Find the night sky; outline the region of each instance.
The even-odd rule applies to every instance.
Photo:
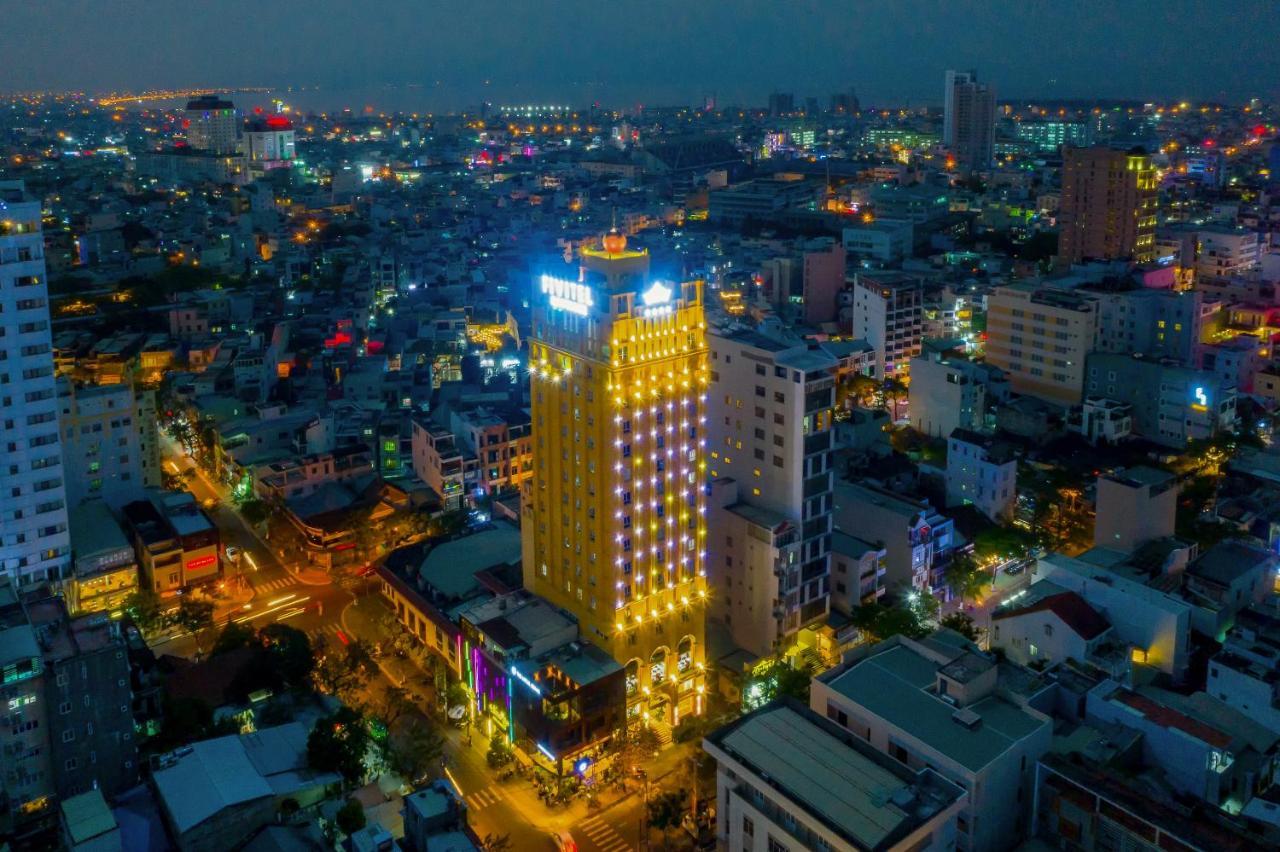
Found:
[[[649,0],[535,0],[482,3],[423,0],[185,0],[15,0],[0,5],[0,91],[83,90],[93,93],[154,87],[321,85],[326,98],[381,98],[383,108],[455,108],[487,99],[497,103],[692,103],[713,92],[721,104],[760,104],[773,88],[826,98],[833,91],[855,87],[865,104],[940,102],[945,68],[974,68],[1005,97],[1274,98],[1280,94],[1280,8],[1274,0],[1011,0],[1007,2],[904,0]]]

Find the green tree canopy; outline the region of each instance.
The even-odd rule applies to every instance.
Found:
[[[320,718],[315,724],[308,738],[307,749],[308,764],[312,769],[322,772],[338,772],[348,784],[359,784],[365,775],[364,759],[371,741],[364,719],[353,709],[344,706],[332,715]]]

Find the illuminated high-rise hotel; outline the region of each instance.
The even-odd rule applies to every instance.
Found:
[[[543,275],[536,281],[530,358],[535,473],[530,496],[525,505],[524,574],[526,587],[577,616],[583,637],[608,650],[626,669],[628,717],[675,724],[686,715],[700,713],[704,702],[704,619],[706,602],[704,452],[707,350],[701,281],[678,283],[650,279],[648,251],[627,248],[625,236],[606,234],[599,247],[581,249],[581,266],[570,276]]]

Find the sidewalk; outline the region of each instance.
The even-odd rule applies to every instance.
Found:
[[[339,618],[343,630],[349,635],[375,645],[400,635],[404,628],[395,620],[394,611],[381,595],[368,594],[356,598],[344,606]],[[392,654],[381,654],[374,659],[381,670],[391,683],[402,686],[416,679],[430,682],[431,674],[416,663],[411,655],[402,658]]]

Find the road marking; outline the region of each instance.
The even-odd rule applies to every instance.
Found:
[[[336,622],[330,622],[318,627],[306,631],[309,638],[314,642],[324,638],[328,634],[337,635],[340,629]]]
[[[598,817],[593,817],[579,823],[578,829],[582,831],[592,843],[605,852],[615,852],[619,850],[631,848],[630,844],[617,832],[615,828]]]
[[[472,809],[478,811],[491,807],[503,801],[508,800],[506,794],[500,789],[491,787],[480,790],[464,798]]]
[[[283,577],[264,583],[258,584],[254,586],[255,590],[259,592],[267,592],[280,590],[298,585],[297,579],[291,577]]]

